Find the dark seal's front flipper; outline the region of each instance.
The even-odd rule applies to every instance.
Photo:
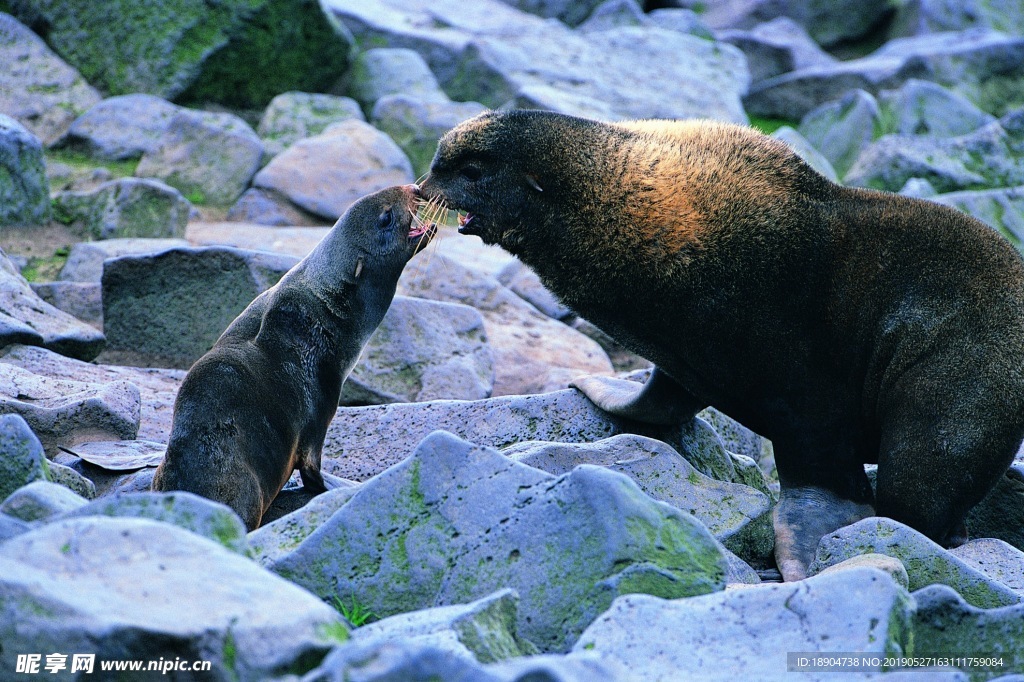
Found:
[[[696,399],[677,382],[656,366],[645,384],[604,376],[587,376],[573,381],[570,385],[578,389],[599,408],[615,416],[655,425],[677,425],[689,420],[703,407]]]
[[[775,534],[775,555],[778,568],[785,582],[800,580],[807,577],[807,569],[815,557],[818,545],[822,537],[842,527],[874,515],[875,511],[871,504],[857,502],[845,499],[822,487],[809,486],[790,488],[783,486],[780,499],[773,512],[773,519]]]

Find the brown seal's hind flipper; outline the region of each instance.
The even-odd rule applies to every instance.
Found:
[[[678,383],[656,366],[645,384],[604,376],[587,376],[575,380],[569,385],[580,390],[590,401],[603,410],[615,416],[655,425],[677,425],[689,421],[703,406]]]

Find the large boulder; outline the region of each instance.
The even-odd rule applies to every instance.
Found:
[[[1024,76],[1024,37],[984,31],[967,31],[893,40],[868,56],[834,64],[810,67],[773,77],[754,85],[744,101],[747,111],[756,115],[798,120],[818,105],[837,99],[850,89],[861,89],[876,95],[881,91],[896,88],[910,79],[933,81],[965,96],[982,110],[999,116],[1024,103],[1024,95],[1018,85]]]
[[[157,178],[176,188],[192,201],[227,206],[242,194],[259,168],[263,154],[262,142],[246,122],[233,114],[180,109],[168,123],[155,148],[143,155],[135,171],[136,176]]]
[[[58,146],[81,152],[98,159],[115,161],[140,158],[144,154],[156,151],[172,120],[181,108],[159,97],[146,94],[130,94],[104,99],[73,121],[67,132],[60,140]]]
[[[331,647],[326,632],[345,632],[337,613],[307,592],[267,572],[249,560],[211,541],[174,526],[146,519],[89,517],[58,521],[0,543],[0,638],[10,651],[94,654],[97,673],[101,663],[116,659],[208,660],[212,665],[209,679],[263,680],[290,672],[302,673],[316,665]],[[0,657],[0,678],[15,679],[15,656]]]
[[[419,402],[438,399],[476,400],[490,397],[494,383],[494,360],[484,332],[484,322],[479,312],[468,306],[400,296],[396,296],[382,321],[367,343],[360,358],[343,387],[341,404],[379,404],[393,402]]]
[[[681,118],[699,116],[742,122],[747,120],[738,98],[746,91],[749,78],[743,54],[731,46],[656,27],[623,27],[586,34],[574,32],[563,24],[519,12],[496,0],[479,0],[472,3],[444,0],[427,5],[413,0],[382,0],[373,4],[357,0],[325,0],[325,6],[349,27],[359,41],[391,48],[411,48],[420,53],[452,100],[477,101],[494,108],[507,103],[605,119],[648,117]],[[644,87],[635,87],[636,73],[645,73]],[[656,62],[658,69],[647,68]]]
[[[579,637],[572,654],[594,652],[622,664],[638,680],[698,679],[719,681],[744,679],[782,681],[794,678],[795,672],[814,672],[814,668],[800,668],[800,654],[855,652],[883,657],[909,654],[914,641],[913,623],[914,603],[906,591],[884,573],[872,568],[859,568],[792,583],[765,585],[670,602],[643,594],[621,597]],[[881,660],[864,671],[881,672]],[[795,676],[802,679],[833,679],[829,677]]]
[[[515,628],[520,635],[545,651],[565,651],[582,630],[621,593],[644,592],[670,598],[703,594],[724,588],[725,557],[707,530],[691,516],[645,496],[629,478],[599,467],[582,466],[559,478],[514,462],[493,450],[468,443],[444,432],[427,437],[410,457],[370,481],[294,551],[271,564],[272,569],[325,599],[354,597],[379,616],[475,600],[507,586],[517,590],[521,599]]]
[[[87,360],[93,359],[101,350],[105,342],[103,333],[45,302],[35,292],[0,249],[0,348],[13,344],[39,345],[70,356]]]
[[[101,359],[111,363],[186,369],[210,349],[229,324],[262,292],[275,284],[298,261],[294,257],[225,247],[177,248],[153,254],[121,256],[105,262],[102,281],[105,331],[109,345]]]
[[[399,281],[398,293],[436,300],[462,303],[477,308],[483,314],[487,337],[495,356],[495,378],[494,395],[522,395],[558,390],[568,385],[571,380],[585,374],[610,374],[613,369],[606,353],[596,342],[568,326],[547,316],[503,285],[495,278],[436,253],[424,262],[414,263],[404,271]]]
[[[364,116],[357,102],[351,98],[319,93],[287,92],[274,97],[265,109],[256,131],[262,139],[267,156],[275,156],[299,140],[320,134],[330,125],[349,119],[364,120]]]
[[[32,482],[49,479],[48,464],[42,445],[25,420],[20,414],[0,414],[0,503],[18,489]]]
[[[29,226],[43,224],[49,216],[49,189],[41,142],[15,119],[0,112],[0,226]]]
[[[0,12],[0,63],[5,65],[0,71],[0,111],[16,119],[45,144],[49,144],[60,138],[75,118],[100,100],[100,94],[84,80],[78,72],[54,54],[38,36],[11,16]]]
[[[112,0],[99,4],[86,0],[11,0],[6,3],[17,17],[31,26],[43,27],[51,47],[80,71],[87,80],[113,95],[143,92],[183,102],[213,102],[243,108],[263,107],[275,95],[288,90],[325,91],[346,71],[352,46],[351,36],[325,14],[316,0],[233,0],[211,3],[189,0],[170,5],[158,0]]]
[[[331,221],[335,220],[353,203],[362,196],[392,185],[411,183],[414,179],[413,170],[407,157],[389,137],[361,120],[349,119],[329,126],[322,134],[300,140],[278,155],[256,175],[253,181],[253,186],[277,192],[302,209]]]
[[[58,192],[53,199],[54,218],[60,222],[72,225],[94,239],[123,238],[164,238],[183,237],[192,207],[191,203],[172,187],[155,179],[122,178],[106,182],[91,190]]]

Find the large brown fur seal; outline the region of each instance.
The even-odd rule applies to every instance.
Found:
[[[415,252],[433,236],[436,227],[414,221],[419,192],[417,186],[392,187],[363,198],[351,206],[317,247],[271,288],[255,299],[224,332],[212,349],[191,367],[176,397],[172,429],[165,458],[155,474],[152,487],[156,491],[185,490],[225,503],[238,513],[250,530],[259,526],[263,514],[296,468],[308,491],[318,494],[326,489],[320,469],[322,447],[328,425],[337,408],[342,385],[392,301],[402,269]]]
[[[442,138],[421,191],[467,213],[460,229],[519,256],[570,307],[657,366],[646,386],[597,376],[576,383],[599,407],[615,414],[653,423],[679,423],[711,404],[773,441],[782,491],[775,513],[777,563],[786,580],[803,578],[822,535],[875,512],[908,524],[948,547],[965,540],[965,513],[985,496],[1008,467],[1024,435],[1024,263],[1007,241],[987,226],[951,208],[883,192],[842,187],[817,174],[786,145],[742,126],[702,121],[599,122],[539,111],[487,112],[458,126]],[[862,465],[878,462],[877,495],[873,494]]]

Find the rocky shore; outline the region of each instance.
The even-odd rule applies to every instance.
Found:
[[[562,305],[519,260],[448,228],[402,274],[398,296],[349,379],[325,442],[323,469],[340,483],[312,499],[294,476],[259,529],[249,532],[229,508],[190,494],[148,491],[170,432],[174,398],[186,372],[244,307],[309,252],[343,211],[360,196],[425,174],[439,134],[486,108],[529,107],[603,119],[707,117],[753,125],[790,144],[820,172],[838,182],[927,198],[969,212],[1024,251],[1024,11],[1012,3],[866,0],[673,2],[521,0],[253,0],[207,3],[58,0],[0,0],[0,265],[0,678],[339,681],[831,680],[840,669],[844,680],[1024,680],[1024,453],[968,521],[971,542],[950,551],[889,518],[868,518],[823,538],[808,580],[782,584],[774,567],[771,513],[779,491],[770,442],[712,408],[682,427],[649,427],[607,416],[567,385],[579,375],[616,373],[641,382],[650,366]],[[124,661],[157,662],[149,672],[112,669]]]

